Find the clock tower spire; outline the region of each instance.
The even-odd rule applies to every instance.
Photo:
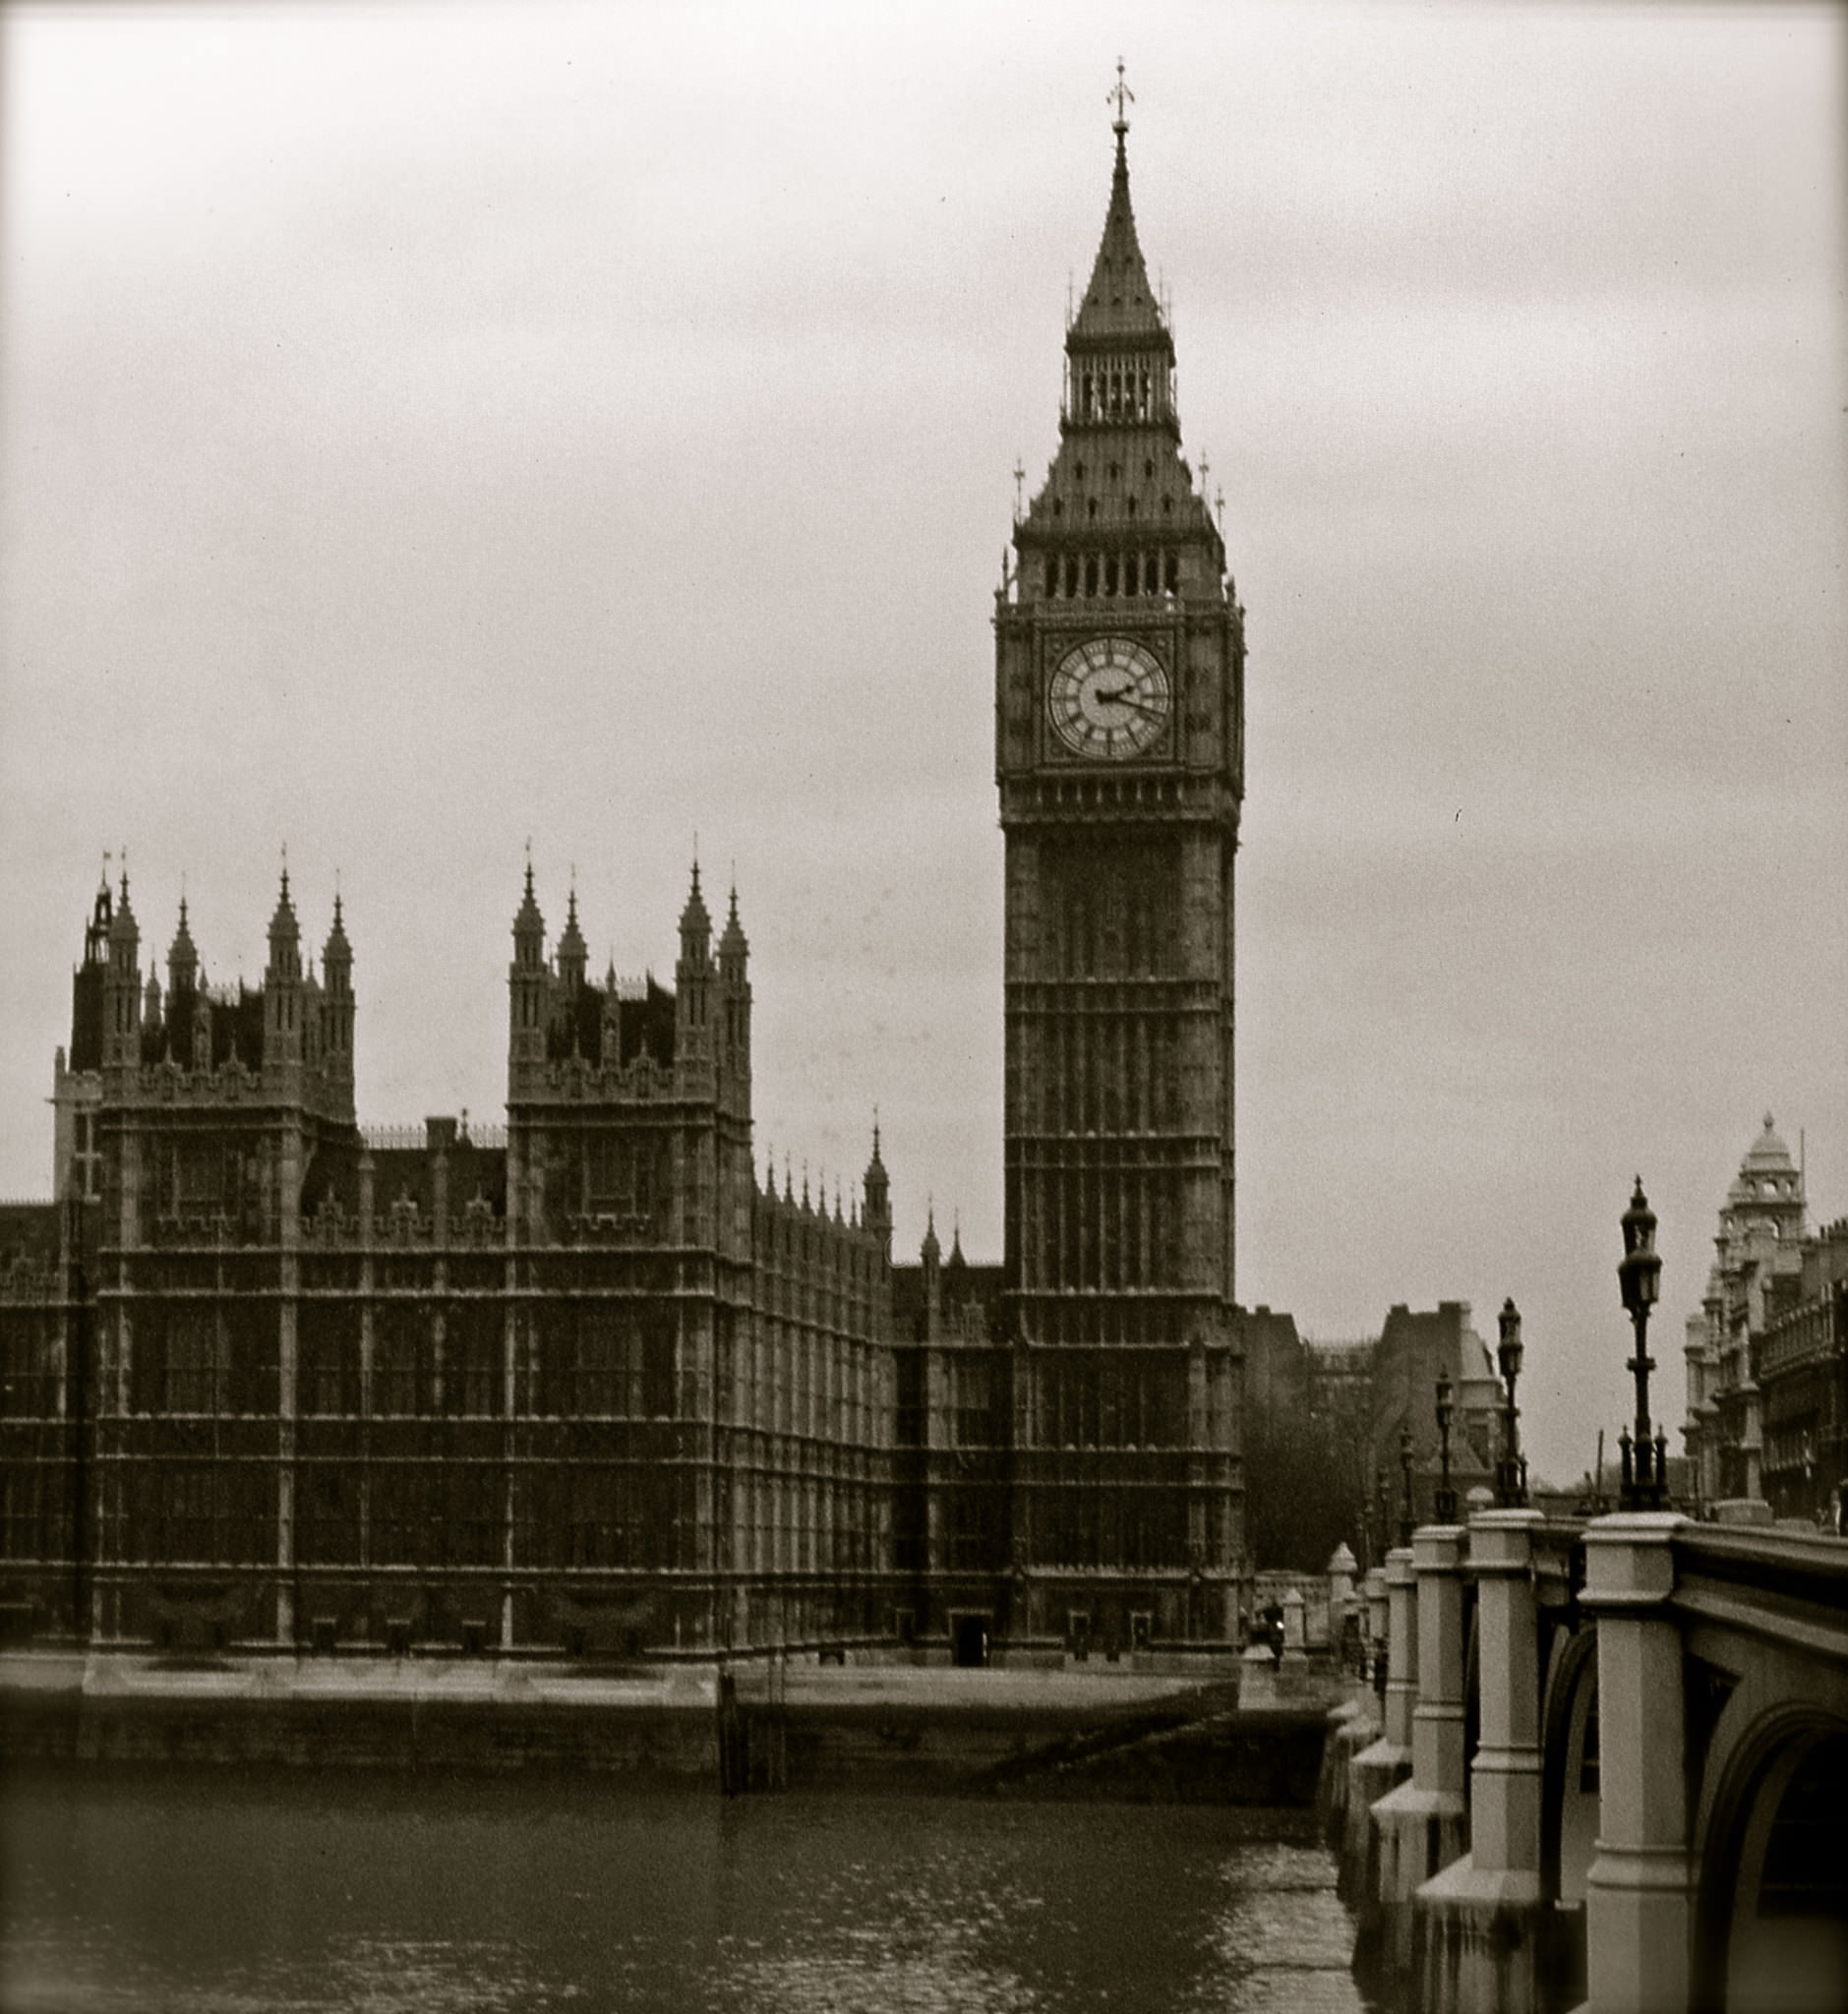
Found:
[[[1005,847],[1005,1309],[1016,1381],[1011,1547],[1016,1632],[1208,1645],[1230,1640],[1244,1563],[1238,1426],[1239,1350],[1233,1307],[1233,872],[1242,790],[1244,636],[1220,529],[1181,449],[1171,332],[1149,280],[1131,203],[1120,65],[1110,195],[1092,277],[1067,328],[1057,454],[1013,533],[1017,562],[996,602],[996,771]]]

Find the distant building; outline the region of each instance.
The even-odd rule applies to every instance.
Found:
[[[1714,1259],[1699,1313],[1687,1318],[1685,1347],[1688,1412],[1684,1435],[1699,1502],[1762,1497],[1762,1421],[1757,1343],[1773,1318],[1794,1306],[1801,1289],[1802,1245],[1807,1225],[1803,1177],[1767,1112],[1761,1132],[1745,1156],[1719,1213]]]
[[[1715,1257],[1700,1310],[1686,1322],[1687,1413],[1684,1434],[1696,1501],[1763,1500],[1774,1516],[1814,1519],[1848,1473],[1848,1220],[1809,1235],[1804,1178],[1768,1114],[1719,1211]]]
[[[1394,1542],[1402,1502],[1400,1466],[1401,1429],[1410,1430],[1413,1458],[1413,1494],[1417,1522],[1429,1519],[1438,1470],[1440,1438],[1435,1411],[1437,1379],[1442,1375],[1452,1380],[1456,1412],[1449,1443],[1453,1485],[1461,1501],[1473,1490],[1492,1489],[1500,1451],[1504,1393],[1490,1349],[1474,1329],[1468,1302],[1445,1301],[1429,1312],[1412,1311],[1402,1303],[1389,1310],[1374,1359],[1368,1454],[1375,1471],[1386,1474]]]
[[[1502,1389],[1486,1346],[1472,1327],[1468,1303],[1444,1301],[1435,1311],[1415,1312],[1402,1304],[1391,1308],[1378,1337],[1330,1344],[1299,1336],[1292,1318],[1262,1307],[1242,1314],[1246,1410],[1247,1525],[1257,1565],[1318,1568],[1337,1542],[1361,1543],[1373,1562],[1398,1539],[1404,1499],[1400,1430],[1411,1431],[1413,1515],[1420,1523],[1432,1518],[1441,1470],[1435,1401],[1438,1376],[1450,1378],[1455,1408],[1450,1445],[1452,1486],[1462,1503],[1471,1490],[1492,1490],[1500,1445]]]
[[[1834,1492],[1848,1499],[1848,1217],[1834,1221],[1804,1242],[1796,1302],[1771,1318],[1759,1342],[1758,1377],[1761,1392],[1763,1490],[1775,1516],[1814,1518],[1828,1510]]]

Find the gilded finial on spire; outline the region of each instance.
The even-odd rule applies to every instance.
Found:
[[[1125,65],[1120,55],[1116,65],[1117,84],[1106,95],[1106,102],[1114,101],[1116,108],[1116,118],[1113,124],[1113,131],[1120,137],[1125,135],[1128,129],[1126,114],[1126,104],[1135,101],[1135,94],[1129,89],[1124,81]]]

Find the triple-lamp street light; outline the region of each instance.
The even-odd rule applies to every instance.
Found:
[[[1497,1465],[1496,1502],[1499,1508],[1524,1508],[1526,1504],[1525,1461],[1520,1452],[1516,1389],[1522,1358],[1520,1315],[1512,1297],[1506,1299],[1499,1320],[1500,1335],[1497,1356],[1506,1395],[1503,1411],[1502,1456]]]
[[[1635,1437],[1627,1426],[1620,1435],[1622,1457],[1621,1505],[1626,1510],[1661,1510],[1665,1494],[1667,1447],[1666,1432],[1657,1432],[1651,1441],[1648,1379],[1654,1365],[1645,1348],[1649,1312],[1659,1295],[1661,1261],[1654,1248],[1657,1219],[1646,1201],[1639,1175],[1630,1206],[1623,1217],[1624,1256],[1619,1268],[1622,1302],[1635,1327],[1635,1353],[1627,1365],[1636,1382]]]
[[[1402,1506],[1399,1533],[1399,1543],[1401,1548],[1411,1546],[1416,1525],[1413,1475],[1413,1442],[1408,1425],[1401,1425],[1400,1440],[1400,1457],[1402,1480]]]

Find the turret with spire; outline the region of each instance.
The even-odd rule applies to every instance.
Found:
[[[877,1239],[888,1261],[891,1254],[892,1220],[890,1206],[888,1174],[882,1159],[879,1122],[875,1115],[872,1131],[871,1155],[864,1176],[864,1209],[863,1221],[866,1231]]]
[[[511,925],[513,957],[508,969],[509,1042],[508,1047],[509,1097],[514,1096],[545,1064],[549,983],[545,952],[546,926],[536,900],[531,859],[525,864],[522,898]]]
[[[304,999],[299,923],[291,897],[286,861],[282,868],[276,905],[268,928],[269,957],[265,976],[264,1062],[266,1069],[286,1069],[301,1064],[305,1055]]]
[[[130,902],[128,876],[124,869],[107,933],[108,952],[103,988],[104,1011],[103,1067],[105,1071],[138,1068],[140,1060],[141,993],[139,968],[139,929]]]
[[[723,1047],[722,1061],[735,1086],[743,1085],[747,1099],[750,1072],[750,1025],[752,996],[747,975],[748,945],[740,920],[736,885],[730,891],[726,925],[719,941],[718,960]]]
[[[182,893],[179,906],[177,927],[168,952],[168,991],[170,1003],[180,995],[193,993],[199,985],[200,963],[199,955],[190,930],[187,897]]]
[[[351,982],[352,950],[344,929],[342,900],[336,888],[331,924],[323,949],[323,1046],[326,1074],[332,1085],[343,1086],[350,1100],[354,1067],[354,1001]]]
[[[711,920],[701,893],[699,866],[695,858],[692,868],[690,890],[680,920],[681,953],[676,968],[677,1003],[677,1057],[687,1061],[711,1055],[712,1037],[710,1025],[712,994],[716,974],[711,954]]]
[[[82,961],[73,973],[71,1034],[68,1067],[72,1072],[93,1072],[101,1067],[105,1037],[104,984],[109,959],[109,933],[113,916],[113,900],[108,877],[109,859],[105,854],[102,873],[86,928]]]
[[[575,996],[585,984],[587,970],[587,946],[578,921],[574,882],[567,896],[567,919],[557,948],[557,963],[559,978],[569,994]]]
[[[927,1205],[926,1231],[921,1247],[926,1335],[934,1337],[940,1331],[941,1311],[941,1247],[934,1223],[934,1207],[932,1199]]]

